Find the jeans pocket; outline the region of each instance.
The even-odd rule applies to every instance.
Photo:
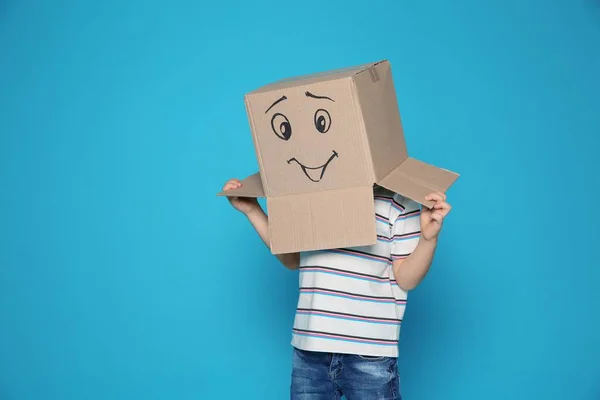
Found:
[[[366,361],[370,361],[374,362],[379,361],[383,361],[389,358],[385,356],[375,356],[361,355],[357,355],[359,359]]]

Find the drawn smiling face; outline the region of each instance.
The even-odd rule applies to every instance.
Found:
[[[356,108],[349,85],[344,82],[336,81],[259,93],[246,99],[247,109],[249,113],[262,174],[264,174],[271,195],[280,195],[311,192],[364,185],[370,183],[366,141],[360,127],[360,114],[355,112]]]
[[[325,162],[318,166],[309,166],[300,161],[297,157],[292,157],[287,160],[287,164],[295,164],[299,166],[302,171],[311,182],[320,182],[323,178],[328,167],[333,160],[339,156],[335,149],[332,149]],[[277,112],[271,117],[271,127],[276,136],[285,141],[289,141],[293,134],[293,129],[289,119],[284,114]],[[325,108],[318,108],[315,112],[313,117],[314,129],[321,134],[325,134],[330,130],[332,123],[332,119],[330,114]],[[334,102],[336,101],[327,96],[318,96],[306,91],[305,96],[309,98],[320,100],[327,100]],[[278,104],[288,99],[285,95],[278,99],[264,112],[267,113]]]
[[[316,167],[310,167],[303,164],[294,157],[288,160],[288,164],[294,162],[298,164],[306,176],[313,182],[319,182],[323,177],[327,168],[330,163],[334,158],[338,157],[338,153],[333,149],[332,154],[329,158],[323,165]]]

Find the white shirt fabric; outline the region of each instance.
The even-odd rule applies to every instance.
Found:
[[[419,204],[400,195],[376,186],[374,192],[378,239],[376,245],[301,253],[299,281],[300,291],[291,344],[301,350],[376,356],[397,357],[399,333],[407,302],[407,293],[396,284],[391,261],[408,257],[417,245],[420,235],[420,208]]]

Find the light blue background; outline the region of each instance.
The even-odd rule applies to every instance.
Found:
[[[600,143],[600,4],[594,0],[464,1],[322,1],[287,2],[107,1],[98,2],[1,0],[0,5],[0,398],[4,400],[103,399],[286,399],[290,369],[290,332],[296,300],[297,275],[277,265],[242,217],[215,195],[227,178],[253,173],[257,168],[242,99],[244,93],[276,79],[388,58],[392,61],[410,154],[463,174],[448,198],[455,207],[446,224],[431,274],[412,295],[401,337],[401,376],[405,399],[598,399],[600,395],[600,266],[595,256],[599,237],[597,156]]]

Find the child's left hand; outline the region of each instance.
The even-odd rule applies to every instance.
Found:
[[[434,192],[425,197],[426,200],[435,202],[432,209],[423,206],[421,212],[420,220],[421,224],[421,236],[423,239],[428,241],[436,239],[442,227],[444,218],[447,216],[451,209],[451,205],[446,202],[446,195],[439,192]]]

